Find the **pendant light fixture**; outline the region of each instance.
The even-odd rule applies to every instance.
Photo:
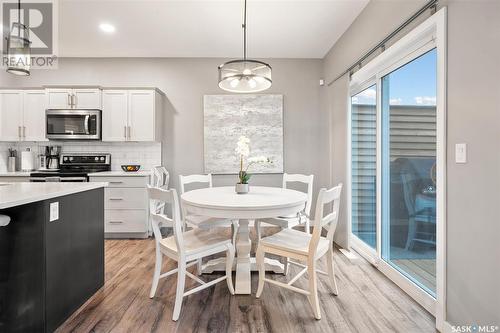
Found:
[[[16,75],[25,76],[30,75],[30,69],[31,55],[29,35],[29,30],[25,25],[21,23],[21,1],[18,0],[18,22],[14,22],[8,38],[7,39],[8,63],[7,72]]]
[[[271,87],[272,83],[271,75],[272,69],[269,64],[255,60],[247,59],[247,37],[246,33],[247,23],[247,0],[244,0],[244,20],[242,25],[243,31],[243,59],[234,60],[226,62],[218,67],[219,75],[219,87],[224,90],[237,93],[251,93],[263,91]]]

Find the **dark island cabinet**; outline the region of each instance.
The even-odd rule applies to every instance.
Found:
[[[0,228],[0,332],[52,332],[104,284],[104,190],[100,188],[16,207],[0,210],[0,214],[10,215],[12,221],[8,226]],[[58,201],[58,219],[50,221],[50,205]]]

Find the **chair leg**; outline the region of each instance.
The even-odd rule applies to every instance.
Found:
[[[260,220],[255,220],[254,224],[256,231],[257,242],[259,242],[262,236],[261,233],[261,224]]]
[[[162,261],[162,256],[163,256],[160,250],[159,251],[159,246],[157,243],[156,250],[156,257],[155,268],[150,294],[150,298],[154,298],[158,285],[161,273]]]
[[[308,270],[309,290],[310,294],[308,297],[310,304],[311,304],[315,319],[321,319],[321,315],[320,311],[318,294],[317,285],[317,276],[315,264],[314,259],[313,259],[308,264]]]
[[[228,287],[229,290],[232,295],[234,295],[234,288],[232,278],[232,271],[233,263],[235,255],[235,250],[233,245],[228,245],[228,249],[226,252],[226,279]]]
[[[185,285],[186,267],[186,261],[182,260],[178,262],[178,276],[177,281],[176,296],[173,314],[172,320],[176,322],[179,318],[182,305],[184,290]]]
[[[405,248],[407,251],[411,250],[413,246],[413,241],[416,236],[416,234],[417,226],[414,218],[410,218],[409,220],[408,227],[408,233],[407,240]]]
[[[338,295],[338,290],[335,277],[334,268],[333,249],[331,247],[327,253],[327,263],[328,273],[331,285],[332,291],[334,295]]]
[[[256,298],[260,298],[260,297],[262,293],[265,281],[264,282],[265,275],[264,254],[263,248],[259,245],[256,252],[256,262],[259,272],[259,280],[257,292],[256,294]]]
[[[289,268],[289,259],[288,257],[284,257],[282,261],[283,267],[283,273],[286,277],[287,276]],[[282,228],[281,230],[283,230]]]
[[[305,221],[305,230],[307,234],[310,234],[310,222],[309,218],[306,218]]]
[[[283,267],[283,275],[286,276],[287,276],[289,268],[289,258],[285,257],[284,257],[282,261]]]
[[[202,258],[199,258],[197,261],[197,266],[196,264],[197,270],[197,275],[201,275],[202,273]]]

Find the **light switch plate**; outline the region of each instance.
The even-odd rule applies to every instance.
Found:
[[[455,162],[458,163],[467,163],[467,144],[463,143],[459,144],[456,144],[455,147]]]
[[[50,215],[49,220],[50,222],[55,221],[59,219],[59,202],[54,202],[50,203]]]

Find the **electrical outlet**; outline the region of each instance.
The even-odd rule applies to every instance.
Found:
[[[59,202],[54,202],[50,203],[50,216],[49,220],[50,222],[55,221],[59,219]]]
[[[455,147],[455,162],[463,164],[463,163],[467,163],[467,144],[463,143],[459,144],[456,144]]]

